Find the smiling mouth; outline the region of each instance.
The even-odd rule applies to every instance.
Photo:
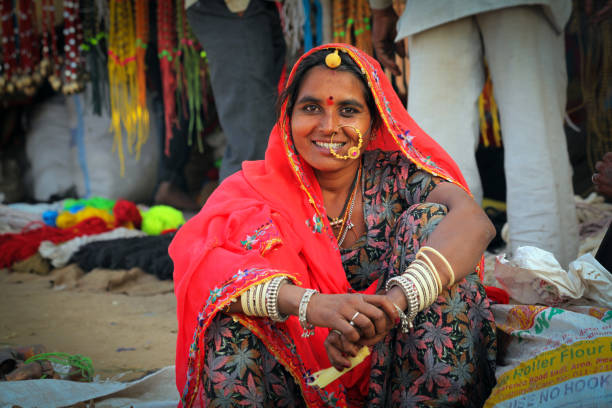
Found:
[[[321,147],[327,149],[332,149],[336,150],[340,148],[346,144],[347,143],[332,143],[319,141],[315,141],[313,142],[316,146]]]

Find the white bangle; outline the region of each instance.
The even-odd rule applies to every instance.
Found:
[[[276,277],[271,280],[269,285],[265,294],[266,302],[266,307],[268,315],[270,319],[276,322],[283,322],[287,320],[289,316],[281,314],[278,308],[278,300],[279,290],[282,285],[289,282],[289,278],[282,276]]]
[[[314,335],[314,325],[308,323],[307,318],[307,310],[308,304],[312,296],[319,292],[313,289],[306,289],[301,299],[299,306],[298,313],[299,321],[303,329],[302,337],[306,338]]]

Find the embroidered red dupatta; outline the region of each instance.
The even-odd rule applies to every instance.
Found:
[[[280,118],[271,133],[264,161],[244,162],[242,170],[225,180],[217,189],[200,212],[179,230],[169,249],[174,265],[174,278],[177,301],[178,329],[176,364],[177,385],[185,407],[197,404],[202,383],[200,376],[205,354],[204,335],[216,313],[250,287],[280,275],[287,276],[300,286],[317,289],[322,293],[347,293],[350,289],[341,261],[337,243],[327,219],[319,186],[312,170],[297,154],[290,137],[290,122],[284,104]],[[378,63],[364,52],[346,44],[327,44],[310,51],[296,63],[296,68],[306,55],[327,48],[337,48],[349,54],[363,71],[383,122],[367,149],[400,150],[421,169],[460,185],[467,190],[465,182],[454,162],[435,141],[425,134],[408,115]],[[295,379],[308,406],[323,406],[325,401],[334,400],[338,406],[346,405],[346,388],[368,383],[369,359],[324,389],[308,386],[308,375],[330,366],[323,344],[329,330],[317,327],[313,336],[304,340],[297,317],[293,316],[283,324],[273,324],[268,318],[252,318],[241,314],[233,317],[261,339],[268,349]],[[373,293],[376,286],[375,282],[366,292]],[[293,82],[295,67],[287,81]]]

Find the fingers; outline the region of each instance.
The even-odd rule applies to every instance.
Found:
[[[380,309],[384,312],[386,316],[391,322],[395,322],[399,319],[399,315],[395,307],[392,302],[387,296],[375,295],[364,295],[364,300]]]
[[[361,337],[370,338],[382,333],[386,334],[394,325],[395,318],[394,318],[393,313],[395,313],[394,308],[390,302],[386,302],[381,296],[372,295],[370,296],[364,296],[364,300],[366,303],[360,309],[366,315],[373,325],[372,331],[362,332],[363,336]],[[392,307],[389,310],[387,306]],[[369,298],[372,301],[368,301]]]
[[[350,362],[347,355],[343,352],[342,343],[342,336],[337,333],[336,331],[332,331],[327,337],[324,343],[328,356],[331,363],[334,367],[340,371],[345,368],[350,367]]]

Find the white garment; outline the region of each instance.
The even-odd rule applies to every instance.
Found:
[[[539,10],[543,13],[558,33],[561,33],[570,16],[572,9],[572,0],[434,0],[408,0],[397,27],[397,42],[410,35],[416,34],[437,26],[466,17],[503,8],[519,6],[539,6]],[[374,9],[383,9],[391,6],[393,0],[369,0],[370,6]]]
[[[482,199],[482,189],[474,155],[479,135],[477,100],[483,86],[483,48],[489,67],[499,111],[504,145],[510,248],[512,252],[520,246],[535,246],[553,253],[564,268],[576,257],[578,245],[577,223],[568,153],[563,126],[567,82],[563,36],[557,34],[537,7],[515,7],[501,9],[454,21],[409,37],[411,69],[408,111],[420,126],[437,141],[457,162],[477,200]]]

